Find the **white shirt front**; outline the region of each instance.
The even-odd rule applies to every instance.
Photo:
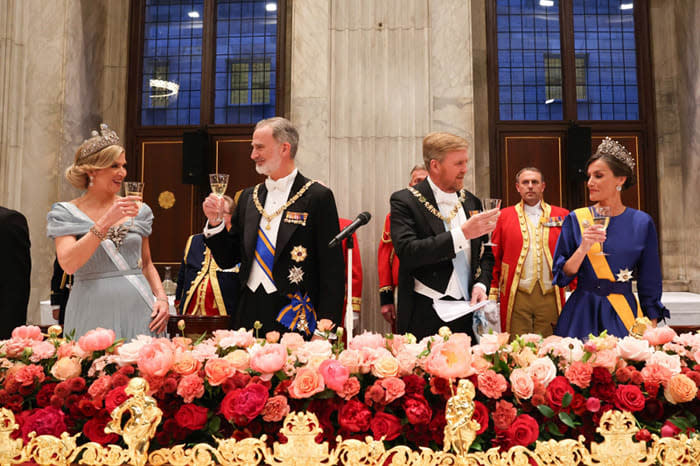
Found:
[[[299,171],[295,168],[290,174],[277,180],[273,180],[268,177],[265,182],[268,192],[265,200],[264,209],[266,213],[272,214],[285,204],[289,198],[293,183]],[[254,261],[248,278],[247,285],[250,290],[255,291],[262,284],[267,294],[277,291],[277,289],[272,281],[265,273],[258,263]],[[282,217],[284,212],[272,218],[267,229],[268,223],[267,219],[261,216],[259,226],[265,234],[273,247],[276,247],[276,241]],[[208,237],[221,231],[221,225],[209,230],[207,222],[203,233]],[[256,234],[256,245],[257,243],[257,232]]]

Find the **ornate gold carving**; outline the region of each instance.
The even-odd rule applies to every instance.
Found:
[[[175,203],[175,195],[167,190],[160,193],[158,197],[158,202],[160,207],[166,210],[173,207]]]
[[[71,436],[65,433],[60,437],[30,434],[29,442],[24,446],[21,439],[13,440],[11,435],[18,427],[12,412],[0,407],[0,464],[22,464],[30,461],[40,464],[58,464],[119,465],[123,464],[144,465],[202,465],[216,464],[241,466],[264,464],[280,466],[299,466],[312,464],[377,466],[384,465],[426,466],[431,465],[498,465],[509,466],[535,464],[542,465],[607,465],[612,466],[666,464],[700,465],[700,437],[689,438],[682,434],[677,438],[660,438],[653,434],[650,447],[633,439],[638,429],[634,418],[629,412],[609,411],[602,416],[598,431],[605,440],[586,448],[583,437],[558,441],[537,442],[533,451],[519,445],[501,453],[496,447],[484,452],[466,453],[479,425],[472,420],[474,387],[468,380],[460,380],[457,392],[449,401],[446,409],[445,450],[454,449],[458,454],[424,448],[416,451],[402,445],[386,450],[383,441],[366,437],[364,441],[338,438],[337,448],[330,450],[327,442],[317,443],[315,439],[321,431],[317,417],[311,413],[292,412],[286,417],[281,432],[288,440],[283,444],[275,442],[271,450],[266,443],[266,436],[241,440],[229,439],[215,439],[216,445],[198,444],[188,448],[184,445],[154,451],[147,456],[148,446],[163,415],[152,398],[147,396],[148,386],[144,379],[135,378],[130,381],[127,392],[133,396],[113,411],[108,429],[123,436],[127,449],[115,445],[103,446],[92,442],[76,447],[78,435]],[[122,426],[123,416],[128,413],[130,417]]]

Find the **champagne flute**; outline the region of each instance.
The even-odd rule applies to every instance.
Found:
[[[137,197],[140,199],[135,202],[139,210],[140,210],[142,203],[144,187],[144,183],[135,181],[128,181],[124,182],[124,186],[125,196],[132,196]],[[131,221],[133,225],[133,216]]]
[[[601,226],[603,231],[607,229],[611,215],[611,208],[607,206],[593,206],[593,224]],[[598,255],[609,255],[603,251],[603,242],[600,245],[600,252],[596,253]]]
[[[496,209],[500,209],[501,199],[489,198],[482,199],[483,209],[485,211]],[[488,242],[483,244],[486,246],[497,246],[491,240],[492,233],[490,231],[488,234]]]
[[[229,174],[224,174],[217,173],[209,175],[211,190],[220,200],[224,195],[227,189],[229,178]],[[217,215],[217,221],[220,222],[223,218],[223,207],[221,207]]]

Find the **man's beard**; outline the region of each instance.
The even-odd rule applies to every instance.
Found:
[[[273,160],[266,160],[264,164],[256,164],[255,169],[257,173],[266,176],[270,176],[270,174],[278,170],[281,164],[281,159],[277,158],[279,159]]]

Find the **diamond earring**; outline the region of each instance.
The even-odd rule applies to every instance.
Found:
[[[94,184],[94,178],[93,176],[89,176],[89,182],[88,186],[93,186]]]
[[[619,192],[623,191],[622,190],[622,188],[619,184],[617,187],[616,185],[616,190]]]

